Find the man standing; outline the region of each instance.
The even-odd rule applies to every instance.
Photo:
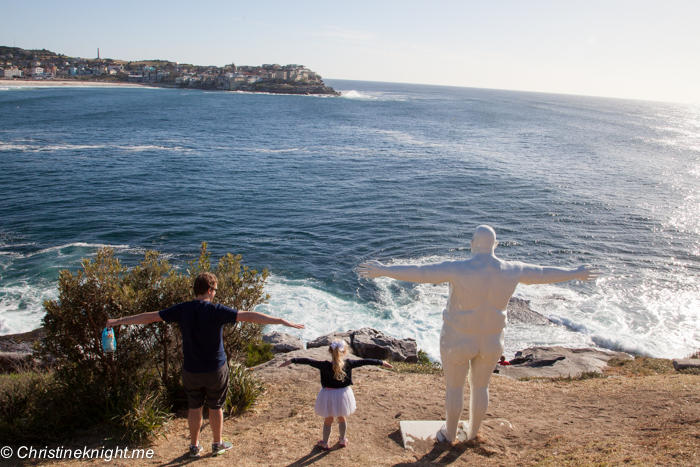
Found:
[[[468,374],[470,390],[469,422],[467,432],[468,441],[475,438],[488,408],[488,384],[494,368],[503,352],[507,305],[518,284],[547,284],[577,279],[586,281],[595,279],[600,274],[598,269],[586,266],[573,269],[554,267],[543,267],[515,261],[504,261],[496,257],[494,251],[497,244],[495,231],[489,226],[481,225],[476,228],[471,242],[472,258],[460,261],[449,261],[425,265],[387,266],[375,261],[359,264],[358,273],[364,278],[374,278],[384,276],[411,282],[438,284],[448,282],[450,286],[447,306],[443,313],[443,324],[440,339],[440,352],[446,380],[446,419],[445,438],[452,443],[456,438],[459,421],[463,408],[464,386]]]
[[[195,279],[194,286],[195,300],[178,304],[164,310],[145,313],[107,321],[107,327],[136,324],[145,324],[162,321],[179,323],[183,340],[183,353],[184,357],[182,379],[189,403],[188,421],[191,442],[189,450],[191,457],[200,457],[202,449],[199,439],[202,422],[202,410],[205,400],[209,409],[209,418],[213,436],[212,453],[215,456],[232,448],[232,444],[222,438],[223,424],[223,406],[226,400],[229,382],[229,370],[223,344],[223,326],[228,323],[247,322],[262,324],[277,324],[302,329],[303,325],[293,323],[261,313],[248,311],[237,311],[223,305],[211,303],[216,293],[218,280],[212,273],[202,273]]]

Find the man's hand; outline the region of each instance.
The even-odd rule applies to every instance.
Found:
[[[358,266],[357,271],[359,275],[365,278],[374,278],[383,276],[382,270],[384,267],[384,265],[378,261],[374,260],[364,263],[360,263]]]
[[[393,368],[393,366],[387,362],[385,361],[382,362],[382,367],[385,368],[389,369]]]
[[[106,327],[110,327],[113,328],[120,325],[118,324],[119,319],[108,319],[106,325]]]
[[[285,367],[286,367],[292,364],[292,360],[290,359],[288,359],[280,365],[280,368]]]
[[[301,324],[297,324],[286,320],[282,320],[281,324],[282,324],[285,326],[300,329],[305,329],[305,325]]]
[[[582,265],[577,269],[576,274],[576,278],[583,281],[589,281],[597,279],[600,276],[601,272],[599,268],[588,265]]]

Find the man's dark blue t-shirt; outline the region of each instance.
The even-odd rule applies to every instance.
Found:
[[[160,311],[159,316],[166,322],[170,323],[175,322],[179,323],[183,339],[184,369],[192,373],[206,373],[216,371],[228,361],[223,346],[223,325],[230,323],[235,323],[237,319],[237,311],[220,304],[213,304],[207,301],[193,300],[193,301],[181,303]]]

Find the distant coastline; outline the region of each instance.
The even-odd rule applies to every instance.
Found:
[[[23,78],[0,78],[0,88],[5,87],[19,88],[28,87],[128,87],[132,88],[143,87],[147,87],[181,89],[179,86],[145,83],[145,84],[114,81],[60,79],[38,80]],[[297,95],[324,95],[339,96],[341,93],[328,86],[295,86],[287,87],[275,84],[253,88],[243,88],[231,90],[231,91],[242,92]]]
[[[100,58],[98,49],[96,59],[70,57],[47,50],[26,50],[15,47],[0,46],[0,83],[14,82],[29,86],[72,85],[107,86],[129,84],[156,87],[303,95],[341,95],[332,88],[325,85],[320,75],[303,65],[293,64],[264,64],[260,66],[237,66],[233,63],[222,67],[185,64],[163,60],[127,61]]]

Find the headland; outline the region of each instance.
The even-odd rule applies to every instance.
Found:
[[[301,95],[323,95],[336,96],[341,94],[324,84],[322,76],[303,65],[293,64],[265,64],[258,66],[237,66],[233,63],[222,67],[185,64],[163,60],[129,61],[98,57],[94,59],[71,57],[44,49],[38,50],[25,50],[20,48],[0,46],[0,87],[14,82],[14,86],[40,86],[44,83],[106,86],[127,84],[159,87]]]

